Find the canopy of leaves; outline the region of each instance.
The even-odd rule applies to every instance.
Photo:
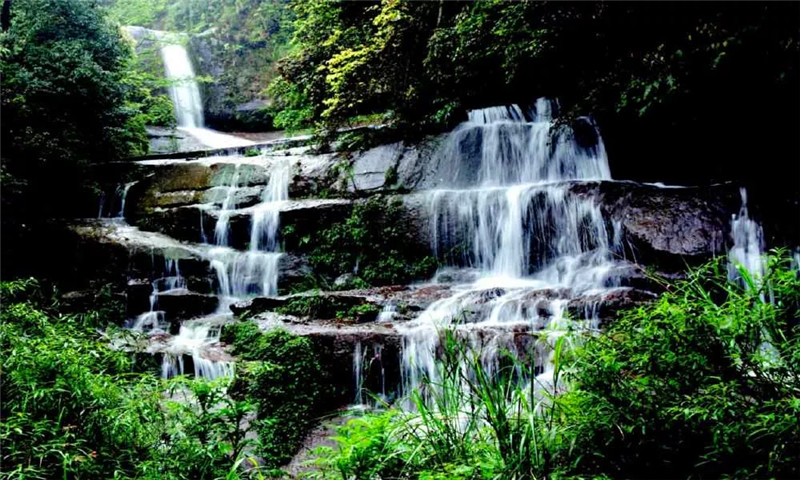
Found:
[[[2,163],[0,170],[2,189],[3,272],[13,275],[24,259],[34,259],[38,236],[34,230],[46,219],[68,216],[91,216],[95,214],[97,202],[90,169],[90,165],[148,152],[148,142],[144,127],[150,113],[160,109],[162,115],[172,108],[152,95],[144,77],[133,69],[132,49],[122,38],[119,29],[108,21],[102,8],[95,1],[49,0],[17,0],[3,3],[8,13],[0,39],[0,70],[2,94]]]
[[[278,65],[282,77],[272,91],[278,116],[285,125],[321,123],[329,127],[341,126],[352,116],[387,112],[403,126],[448,126],[463,119],[465,109],[507,103],[527,104],[540,96],[560,98],[563,111],[573,116],[591,113],[599,120],[616,177],[668,182],[694,183],[720,180],[771,181],[796,190],[800,173],[797,169],[799,120],[798,69],[800,62],[800,5],[796,3],[706,3],[554,2],[489,0],[478,2],[416,2],[393,0],[369,3],[313,0],[293,2],[297,18],[292,52]],[[769,159],[775,169],[792,173],[776,179],[767,168],[753,178],[751,169],[731,167],[732,159],[744,164],[755,158]]]

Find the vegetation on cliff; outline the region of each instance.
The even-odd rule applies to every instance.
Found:
[[[2,404],[0,410],[0,478],[137,478],[160,479],[200,478],[237,478],[237,467],[246,457],[245,447],[252,443],[244,438],[246,432],[242,417],[253,408],[248,400],[234,400],[225,395],[225,384],[180,378],[169,381],[158,379],[148,362],[139,363],[132,353],[113,348],[108,338],[101,336],[95,329],[115,320],[102,311],[62,315],[57,296],[51,296],[32,279],[0,283],[0,357],[2,361]],[[138,359],[153,358],[146,354]]]
[[[280,467],[292,457],[321,408],[323,374],[309,340],[278,330],[263,334],[254,323],[241,323],[227,327],[223,335],[240,359],[235,378],[212,380],[182,377],[166,380],[157,378],[157,365],[152,354],[118,349],[117,335],[136,337],[136,333],[124,333],[112,328],[102,335],[96,330],[118,321],[110,298],[99,299],[106,308],[68,315],[57,293],[31,279],[0,283],[0,358],[2,362],[2,402],[0,406],[0,478],[129,478],[168,479],[263,478],[262,470]]]
[[[225,326],[221,340],[231,344],[233,353],[242,361],[237,367],[236,378],[230,389],[231,397],[253,402],[257,411],[256,429],[259,436],[258,454],[263,464],[274,469],[286,464],[299,448],[315,419],[322,413],[324,374],[308,338],[295,336],[281,329],[274,330],[264,333],[254,323],[244,322]]]
[[[152,96],[148,78],[137,69],[131,48],[123,39],[117,26],[108,21],[104,10],[94,2],[63,0],[25,0],[5,3],[9,10],[0,37],[0,72],[2,76],[2,165],[0,169],[2,193],[3,270],[7,272],[23,266],[15,261],[30,257],[23,251],[38,242],[36,234],[38,224],[46,219],[96,215],[97,193],[93,188],[90,165],[112,161],[131,155],[146,153],[149,145],[143,126],[163,120],[165,106]]]
[[[540,96],[559,98],[563,112],[573,116],[593,114],[600,126],[616,177],[688,184],[737,179],[755,185],[779,182],[783,188],[798,192],[798,144],[795,140],[800,124],[798,88],[800,64],[800,6],[796,3],[670,3],[490,1],[472,2],[416,2],[389,0],[373,3],[314,0],[292,3],[297,18],[292,49],[277,65],[281,76],[271,85],[277,123],[285,127],[316,124],[331,128],[344,125],[357,115],[377,115],[382,122],[393,122],[405,132],[450,126],[462,120],[466,109],[509,103],[525,104]],[[731,168],[730,159],[768,158],[772,169]],[[777,170],[793,173],[777,180],[771,172]]]

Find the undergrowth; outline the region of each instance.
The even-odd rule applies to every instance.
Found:
[[[96,312],[65,315],[58,312],[58,303],[42,293],[37,281],[32,279],[0,283],[0,357],[2,361],[0,424],[0,479],[105,478],[178,479],[254,478],[259,475],[257,467],[245,474],[240,468],[249,458],[244,417],[253,407],[249,401],[231,399],[225,394],[226,380],[212,382],[182,378],[166,381],[151,374],[142,374],[131,353],[111,348],[109,341],[95,330],[102,320],[109,323],[116,319],[103,318]]]
[[[659,301],[625,312],[601,335],[571,339],[574,348],[563,349],[567,336],[556,341],[552,372],[533,381],[531,362],[509,357],[504,367],[490,372],[480,363],[480,352],[473,352],[448,332],[442,345],[437,379],[427,379],[410,395],[411,411],[392,406],[351,421],[338,432],[336,447],[320,447],[311,477],[353,479],[397,478],[442,479],[641,478],[800,478],[800,281],[788,255],[777,251],[767,257],[767,272],[763,278],[753,278],[741,270],[742,282],[728,282],[723,258],[690,273],[687,280],[670,284]]]

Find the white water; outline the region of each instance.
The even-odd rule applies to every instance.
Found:
[[[252,209],[250,248],[246,251],[240,251],[228,246],[230,239],[230,216],[236,213],[236,190],[242,188],[241,165],[234,165],[227,191],[219,211],[215,232],[215,244],[202,252],[217,275],[219,306],[216,314],[181,322],[179,333],[171,338],[163,351],[162,376],[168,378],[186,373],[184,355],[191,356],[194,375],[209,378],[233,375],[233,361],[206,358],[218,348],[222,326],[234,320],[229,308],[234,302],[249,296],[268,296],[277,294],[278,267],[281,254],[278,250],[278,210],[288,198],[289,162],[280,162],[272,166],[268,183],[262,194],[262,202]]]
[[[165,68],[165,74],[168,79],[173,81],[169,87],[169,92],[173,103],[175,115],[178,126],[188,128],[202,128],[204,124],[201,95],[192,64],[187,49],[174,37],[170,39],[162,37],[166,40],[171,40],[176,43],[166,43],[160,48]]]
[[[242,252],[229,247],[230,239],[230,218],[236,211],[236,190],[240,188],[239,164],[235,165],[226,196],[223,201],[215,228],[215,241],[217,246],[209,251],[212,268],[216,271],[219,287],[219,294],[228,301],[220,303],[221,309],[227,309],[231,302],[252,295],[270,296],[276,294],[280,259],[282,255],[279,250],[278,238],[280,209],[288,199],[288,191],[290,164],[284,161],[278,161],[272,165],[268,182],[262,193],[261,202],[251,209],[249,250]]]
[[[106,209],[106,197],[105,192],[100,193],[98,212],[97,218],[111,218],[124,219],[125,207],[129,190],[137,182],[133,181],[117,187],[111,196],[109,204]],[[107,209],[107,213],[103,211]],[[118,208],[117,210],[112,210]]]
[[[167,347],[163,350],[162,369],[162,377],[169,378],[188,373],[185,368],[184,355],[188,354],[192,360],[194,376],[201,377],[212,379],[223,376],[233,376],[233,362],[207,359],[204,355],[207,351],[209,346],[218,342],[222,324],[227,323],[227,318],[219,318],[209,317],[209,318],[186,321],[182,322],[179,334],[173,337]]]
[[[740,192],[742,200],[742,205],[739,213],[732,216],[731,223],[731,232],[733,244],[728,253],[728,279],[742,284],[743,280],[739,268],[744,269],[756,285],[765,273],[764,244],[763,231],[759,223],[750,218],[747,206],[747,191],[741,187]]]
[[[383,345],[378,343],[372,344],[372,354],[369,353],[369,347],[364,347],[361,341],[357,341],[355,346],[353,356],[353,380],[355,388],[355,392],[354,405],[361,406],[375,406],[381,401],[385,401],[387,397],[386,394],[385,371],[382,358]],[[366,376],[370,374],[377,374],[379,384],[378,391],[370,392],[365,383],[367,379]],[[366,367],[366,374],[365,376],[364,367]]]
[[[244,177],[241,164],[233,164],[224,197],[216,213],[218,220],[215,226],[214,244],[202,246],[192,250],[199,256],[207,259],[217,278],[218,311],[214,314],[194,319],[182,319],[178,334],[169,335],[170,320],[164,311],[158,309],[158,296],[169,292],[173,294],[189,293],[187,283],[181,275],[178,260],[166,260],[164,275],[152,281],[153,290],[150,299],[150,309],[130,321],[128,327],[135,331],[146,333],[150,339],[149,351],[162,354],[162,376],[167,378],[192,372],[198,376],[213,378],[232,375],[233,364],[220,348],[219,339],[222,326],[234,320],[229,307],[235,302],[250,296],[276,295],[281,255],[279,241],[279,212],[288,200],[288,186],[290,174],[290,163],[281,159],[269,165],[269,180],[263,190],[260,203],[245,210],[237,210],[237,193],[240,189],[253,188],[247,185],[250,179]],[[243,252],[230,246],[231,240],[230,220],[232,215],[250,215],[249,248]],[[206,212],[216,209],[212,203],[202,209]],[[201,212],[200,226],[204,239],[203,220]]]
[[[396,327],[404,337],[402,376],[404,392],[418,387],[424,378],[437,381],[441,329],[448,328],[480,354],[485,368],[490,371],[498,367],[501,351],[528,350],[525,331],[550,331],[534,348],[535,370],[543,383],[552,369],[551,351],[554,340],[572,323],[564,317],[568,299],[604,292],[616,286],[614,271],[620,265],[613,260],[619,235],[593,202],[570,192],[571,180],[596,180],[611,179],[602,139],[590,147],[580,147],[567,127],[554,127],[552,112],[557,105],[541,98],[527,116],[518,106],[489,108],[470,112],[468,120],[451,132],[440,153],[443,178],[453,179],[452,186],[427,192],[433,251],[448,268],[478,270],[475,282],[454,286],[455,295],[437,301],[413,321]],[[596,318],[572,326],[596,327]]]
[[[212,148],[225,148],[252,145],[252,141],[218,132],[204,127],[203,103],[199,87],[190,57],[179,36],[167,34],[166,32],[155,32],[158,39],[162,42],[161,53],[165,68],[165,77],[172,81],[169,87],[169,91],[174,107],[175,116],[179,129],[189,134],[205,145]]]

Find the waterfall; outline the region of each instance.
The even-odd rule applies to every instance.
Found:
[[[120,201],[120,208],[115,218],[124,218],[125,208],[128,193],[130,189],[136,182],[131,182],[126,184],[125,184],[120,195],[121,200]]]
[[[172,81],[169,87],[169,91],[173,104],[177,123],[179,127],[196,128],[204,126],[202,102],[199,88],[188,52],[182,44],[176,42],[164,44],[161,48],[161,52],[167,78]]]
[[[417,388],[424,377],[437,381],[437,352],[440,347],[440,329],[449,328],[479,352],[488,372],[497,367],[501,350],[516,350],[517,332],[544,330],[553,333],[536,346],[537,370],[543,383],[552,367],[549,353],[555,338],[569,325],[565,312],[569,299],[603,292],[616,286],[614,253],[619,250],[616,226],[605,219],[593,201],[570,193],[571,181],[608,180],[611,175],[600,133],[593,146],[580,145],[571,129],[553,122],[557,104],[540,98],[532,110],[525,113],[519,106],[493,107],[469,112],[468,120],[457,127],[446,139],[437,158],[444,178],[451,180],[441,188],[426,193],[433,251],[447,269],[467,269],[478,273],[473,283],[452,286],[454,294],[433,303],[417,319],[397,327],[403,336],[402,376],[405,393]],[[597,132],[590,119],[579,119]],[[586,327],[597,327],[591,318]]]
[[[201,93],[188,51],[184,46],[185,40],[184,36],[160,31],[150,31],[161,45],[160,49],[165,69],[165,76],[171,82],[168,88],[173,105],[176,121],[179,128],[191,135],[203,144],[212,148],[225,148],[252,145],[254,142],[231,135],[224,134],[204,127],[203,103]]]
[[[121,185],[117,186],[110,199],[109,205],[106,205],[106,196],[105,192],[101,192],[99,199],[98,215],[97,218],[109,218],[124,219],[125,207],[128,193],[131,187],[138,182],[134,181]],[[118,206],[118,210],[113,210]]]
[[[756,283],[763,277],[765,271],[764,256],[764,244],[763,231],[759,223],[750,218],[747,205],[747,193],[745,188],[740,188],[742,203],[739,213],[732,216],[731,223],[731,233],[733,244],[728,253],[728,278],[732,281],[742,283],[742,277],[739,268],[743,268]]]
[[[277,291],[277,282],[279,270],[279,262],[282,255],[279,250],[278,239],[280,209],[288,199],[288,191],[290,164],[284,160],[274,163],[270,172],[269,180],[262,193],[260,203],[251,208],[250,232],[250,242],[248,250],[244,252],[238,251],[228,246],[230,231],[229,217],[236,211],[235,197],[239,182],[239,164],[235,165],[228,191],[220,210],[215,230],[215,238],[217,246],[209,251],[212,267],[217,275],[220,295],[227,299],[229,303],[221,302],[220,309],[227,308],[231,301],[251,295],[275,295]]]

